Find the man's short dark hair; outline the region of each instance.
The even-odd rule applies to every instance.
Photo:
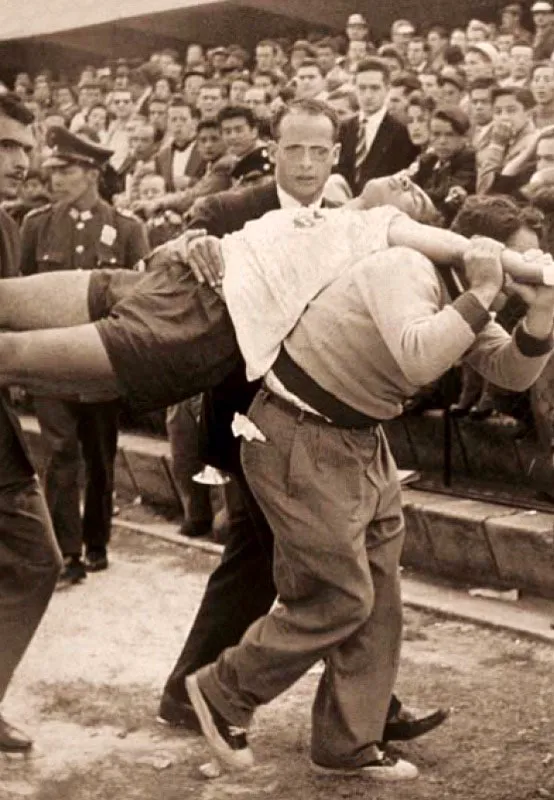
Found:
[[[335,54],[338,53],[338,49],[336,41],[330,37],[326,37],[321,39],[315,43],[316,49],[331,49]]]
[[[227,85],[219,81],[214,79],[209,79],[200,87],[200,91],[207,89],[211,89],[215,88],[219,89],[222,97],[226,97],[228,93]]]
[[[430,33],[435,32],[443,39],[448,39],[448,34],[446,29],[441,25],[436,24],[428,28],[427,37]]]
[[[293,114],[306,114],[312,116],[325,116],[331,121],[333,128],[333,141],[336,142],[338,138],[340,123],[338,116],[334,110],[325,102],[312,98],[305,98],[291,101],[287,106],[280,108],[274,116],[271,123],[271,135],[276,142],[280,136],[280,127],[283,119],[287,116]]]
[[[407,72],[403,72],[393,78],[390,83],[391,87],[402,87],[406,96],[412,92],[421,90],[421,84],[417,76],[412,73]]]
[[[183,95],[176,94],[172,96],[167,105],[168,110],[172,108],[188,108],[193,119],[199,119],[200,113],[197,108],[186,101]]]
[[[0,95],[0,114],[23,124],[28,125],[32,123],[35,119],[34,115],[26,106],[18,95],[10,92]]]
[[[475,195],[467,198],[451,225],[451,230],[469,238],[475,235],[486,236],[504,243],[524,226],[539,233],[542,233],[543,215],[538,211],[530,207],[522,208],[509,196],[499,195],[491,196]]]
[[[348,102],[353,113],[359,111],[359,103],[356,94],[352,88],[345,88],[344,85],[329,93],[328,97],[328,101],[346,99]]]
[[[217,119],[203,119],[198,122],[197,129],[197,135],[202,131],[207,129],[214,130],[220,132],[221,129],[220,124]]]
[[[554,62],[549,60],[540,60],[542,61],[535,62],[532,67],[530,74],[532,78],[538,69],[544,68],[548,68],[554,71]]]
[[[259,123],[253,111],[250,107],[243,105],[225,105],[218,113],[216,118],[219,125],[221,126],[224,121],[240,118],[244,118],[250,128],[257,128]]]
[[[483,89],[490,90],[492,97],[492,92],[498,85],[494,78],[482,77],[477,77],[469,84],[468,91],[470,95],[472,91],[478,89]]]
[[[390,44],[385,44],[378,49],[377,53],[380,58],[393,58],[397,60],[403,70],[405,63],[404,58],[398,49],[394,45]]]
[[[255,78],[261,76],[265,76],[270,78],[272,85],[276,86],[280,84],[282,80],[281,76],[277,72],[269,70],[255,70],[252,74],[252,80],[254,81]]]
[[[279,46],[274,40],[269,39],[265,39],[260,41],[256,43],[256,49],[260,47],[271,47],[274,54],[278,52]]]
[[[319,72],[322,77],[324,77],[324,74],[322,68],[316,60],[312,58],[305,58],[299,65],[296,70],[296,72],[303,68],[315,68]]]
[[[424,96],[421,91],[419,92],[413,92],[410,96],[408,104],[408,107],[415,106],[430,115],[436,109],[437,105],[436,101],[432,97]]]
[[[374,57],[369,57],[360,61],[356,67],[355,72],[356,76],[361,73],[372,71],[381,73],[386,84],[390,84],[390,70],[388,65],[382,58]]]
[[[522,105],[525,110],[529,110],[534,107],[535,103],[534,97],[529,89],[511,86],[497,86],[492,91],[492,102],[494,103],[499,97],[508,96],[513,96],[516,101]]]

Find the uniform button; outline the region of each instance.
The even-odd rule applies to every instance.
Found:
[[[81,254],[83,253],[85,248],[84,247],[83,245],[78,245],[75,250],[76,253]]]
[[[84,229],[84,223],[80,221],[80,222],[77,223],[76,226],[77,229],[80,230]]]

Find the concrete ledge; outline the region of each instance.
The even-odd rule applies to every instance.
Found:
[[[407,488],[402,492],[407,532],[403,563],[429,575],[442,576],[477,585],[505,588],[516,588],[524,592],[554,599],[554,514],[530,512],[517,507],[465,499]],[[178,500],[170,470],[170,450],[167,442],[145,436],[121,433],[116,468],[116,485],[118,492],[131,497],[140,495],[144,503],[177,507]],[[44,462],[38,425],[32,417],[23,417],[22,422],[38,467]],[[119,520],[116,525],[125,527]],[[152,531],[153,536],[161,532]]]

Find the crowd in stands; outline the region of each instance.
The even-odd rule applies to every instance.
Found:
[[[203,198],[221,191],[272,179],[272,117],[293,98],[321,99],[334,108],[341,121],[341,151],[335,172],[326,184],[325,197],[338,205],[360,192],[367,181],[387,175],[409,176],[434,202],[437,224],[450,227],[469,195],[507,195],[521,207],[529,228],[538,232],[543,248],[554,252],[554,4],[538,0],[529,8],[518,2],[505,5],[494,23],[471,19],[465,27],[450,30],[439,24],[420,30],[406,18],[395,20],[385,41],[374,41],[371,20],[352,12],[342,33],[327,36],[315,31],[294,42],[278,38],[261,39],[251,53],[238,43],[208,48],[197,42],[190,43],[183,54],[168,49],[152,53],[146,61],[119,60],[99,67],[85,65],[74,75],[54,75],[46,66],[34,75],[19,73],[10,89],[19,95],[34,115],[35,153],[19,199],[8,206],[19,222],[28,211],[55,199],[43,163],[51,153],[49,130],[62,125],[114,151],[102,178],[101,194],[118,208],[131,212],[145,222],[151,247],[158,246],[185,230]],[[543,406],[530,396],[511,403],[467,372],[463,374],[461,395],[450,399],[453,413],[482,419],[500,411],[518,419],[526,433],[534,428],[534,413],[550,414],[548,374],[537,391]],[[509,330],[524,310],[509,303],[496,313]],[[412,413],[426,406],[425,396],[411,405]]]

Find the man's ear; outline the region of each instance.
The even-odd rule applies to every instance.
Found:
[[[338,141],[333,147],[333,165],[335,166],[338,164],[341,151],[341,145]]]
[[[268,141],[267,146],[268,156],[271,163],[275,165],[276,159],[276,153],[278,145],[276,141]]]

